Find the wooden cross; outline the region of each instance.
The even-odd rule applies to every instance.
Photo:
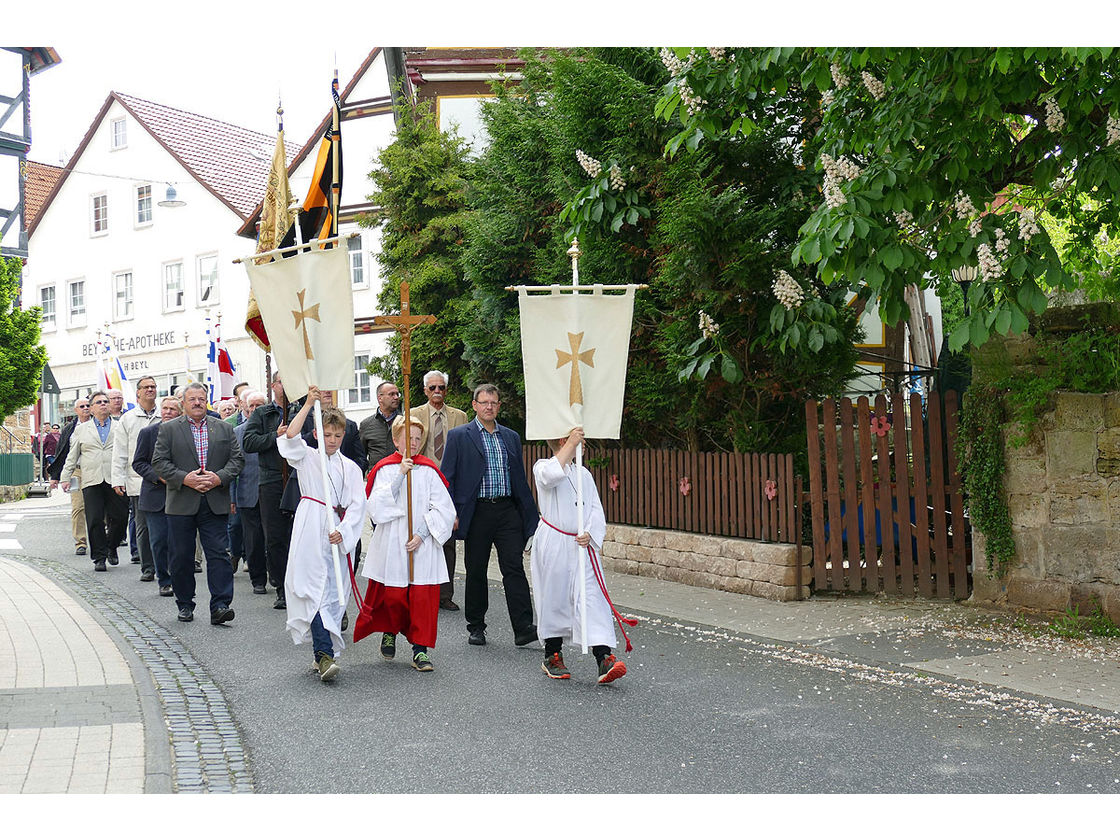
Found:
[[[403,416],[405,420],[405,458],[411,458],[410,399],[411,341],[411,334],[419,325],[436,323],[436,318],[431,315],[413,315],[410,310],[409,285],[406,281],[400,285],[401,315],[378,315],[373,318],[373,323],[378,326],[391,328],[401,335],[401,367],[403,379]],[[411,471],[407,476],[407,513],[409,540],[413,538],[413,522],[411,492]],[[409,582],[413,581],[413,553],[409,551]]]
[[[580,352],[584,332],[576,334],[568,333],[570,352],[566,352],[558,348],[554,350],[557,355],[557,369],[566,364],[571,364],[569,395],[570,405],[578,404],[583,405],[582,384],[579,366],[581,362],[593,368],[595,348]]]
[[[321,322],[319,316],[319,304],[317,303],[306,309],[304,300],[307,289],[301,289],[297,294],[301,309],[292,311],[295,321],[295,328],[302,328],[305,349],[306,359],[313,360],[314,358],[307,332],[307,326],[306,321],[312,319]]]

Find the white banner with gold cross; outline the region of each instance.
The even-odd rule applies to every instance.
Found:
[[[621,292],[605,292],[601,286],[589,285],[579,288],[579,294],[561,293],[560,287],[552,287],[547,294],[530,294],[526,287],[518,287],[526,403],[526,439],[541,440],[565,437],[574,426],[582,426],[587,438],[619,439],[620,433],[634,297],[633,286]]]
[[[324,390],[350,389],[354,384],[354,336],[352,291],[347,248],[334,247],[326,250],[315,249],[260,265],[245,262],[253,293],[257,301],[288,399],[296,399],[306,394],[310,383]]]

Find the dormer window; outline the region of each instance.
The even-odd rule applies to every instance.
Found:
[[[125,148],[127,144],[126,127],[126,120],[123,118],[111,120],[111,149],[116,150]]]

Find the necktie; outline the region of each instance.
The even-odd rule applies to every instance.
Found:
[[[435,413],[432,419],[432,425],[434,448],[434,455],[437,462],[441,461],[444,452],[445,438],[443,424],[442,411]]]

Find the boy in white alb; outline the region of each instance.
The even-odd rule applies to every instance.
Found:
[[[345,646],[342,637],[341,623],[351,590],[347,556],[353,551],[363,529],[364,488],[361,468],[339,452],[346,430],[345,415],[336,408],[323,409],[323,449],[327,457],[328,477],[325,487],[317,450],[308,446],[300,436],[305,420],[320,395],[319,388],[310,385],[306,401],[291,423],[278,428],[277,450],[299,472],[302,497],[295,513],[284,585],[288,628],[295,644],[311,641],[320,678],[324,683],[333,680],[340,670],[335,660]],[[331,544],[337,545],[341,554],[344,601],[339,604]],[[337,528],[329,530],[327,505],[334,509]]]
[[[451,536],[456,516],[445,478],[432,460],[418,454],[405,458],[405,435],[410,434],[411,452],[419,450],[422,427],[418,421],[399,416],[392,425],[392,435],[397,451],[374,466],[367,480],[367,511],[376,526],[361,574],[371,580],[360,615],[355,625],[355,640],[370,632],[382,632],[380,653],[387,661],[395,656],[396,634],[404,634],[412,646],[412,665],[418,671],[431,672],[433,667],[428,651],[436,642],[441,584],[449,580],[443,545]],[[411,473],[412,537],[409,533],[407,476]],[[409,551],[412,555],[412,577],[409,573]]]
[[[606,533],[605,514],[591,473],[584,467],[578,471],[573,461],[578,444],[583,440],[582,428],[576,427],[566,439],[548,441],[555,457],[537,460],[533,468],[541,519],[533,539],[531,562],[532,590],[538,634],[545,646],[544,672],[552,679],[570,679],[570,673],[564,664],[561,652],[563,640],[582,641],[583,617],[580,613],[580,556],[582,552],[585,572],[587,642],[598,662],[598,683],[607,684],[626,674],[626,665],[611,653],[616,641],[614,629],[615,619],[632,624],[633,620],[619,617],[607,597],[598,558]],[[584,519],[583,532],[578,534],[577,481],[583,481]]]

